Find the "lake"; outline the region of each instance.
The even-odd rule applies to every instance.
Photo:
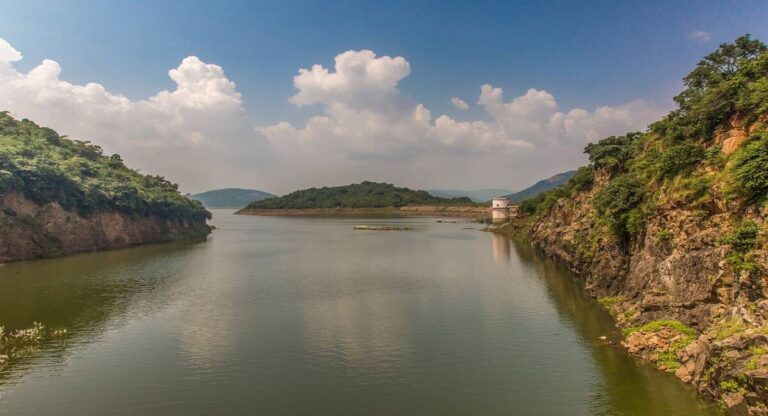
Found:
[[[0,415],[123,415],[146,414],[181,415],[565,415],[720,415],[718,411],[677,380],[628,356],[621,348],[598,341],[601,335],[618,340],[609,315],[594,301],[583,295],[581,281],[563,268],[537,255],[529,247],[483,231],[478,223],[438,223],[435,218],[286,218],[237,216],[226,210],[213,210],[216,229],[206,242],[174,243],[7,265],[0,269],[0,325],[21,329],[38,320],[51,328],[67,328],[69,340],[49,342],[0,369]],[[354,231],[354,225],[410,226],[410,231]]]

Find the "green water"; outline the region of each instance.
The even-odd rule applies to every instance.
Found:
[[[229,211],[215,211],[214,223],[219,227],[206,242],[150,246],[50,260],[11,264],[0,268],[0,325],[15,328],[30,326],[33,320],[70,330],[68,342],[51,342],[0,370],[0,415],[521,415],[646,415],[683,416],[719,414],[673,377],[650,368],[627,356],[623,350],[597,342],[599,335],[615,337],[608,314],[582,293],[578,280],[563,269],[502,237],[478,231],[478,224],[439,224],[432,218],[278,218],[235,216]],[[409,225],[413,231],[353,231],[356,224]]]

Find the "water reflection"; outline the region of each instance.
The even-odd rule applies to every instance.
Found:
[[[675,380],[637,364],[619,349],[595,345],[596,338],[612,329],[609,316],[581,293],[580,285],[568,272],[538,257],[525,246],[514,246],[505,238],[427,219],[375,219],[382,223],[414,226],[408,233],[362,233],[351,230],[361,219],[284,219],[216,215],[218,229],[207,244],[157,246],[16,265],[0,270],[0,322],[13,327],[29,326],[33,319],[72,331],[70,345],[47,345],[45,350],[13,368],[0,403],[0,414],[26,415],[135,414],[213,414],[454,415],[625,415],[662,414],[666,416],[707,415]]]
[[[305,334],[312,354],[332,364],[341,363],[355,370],[356,374],[367,377],[391,377],[402,363],[408,351],[408,334],[406,330],[407,317],[402,300],[395,296],[384,294],[373,294],[362,299],[346,297],[342,297],[328,301],[314,301],[304,306]]]
[[[591,402],[590,414],[607,416],[617,414],[617,409],[621,409],[621,415],[638,415],[697,414],[716,415],[721,414],[713,404],[697,397],[694,391],[671,375],[663,373],[629,356],[619,345],[621,336],[613,327],[613,320],[606,311],[583,293],[583,282],[565,267],[539,255],[528,244],[514,242],[515,252],[524,264],[536,271],[535,275],[543,279],[550,296],[557,301],[552,303],[561,316],[577,329],[581,342],[594,346],[590,350],[601,375],[600,388],[595,389]],[[608,336],[613,344],[605,345],[597,339],[603,335]],[[685,401],[678,398],[686,396],[690,399]]]
[[[493,250],[493,256],[494,262],[499,263],[509,263],[511,256],[511,241],[508,237],[494,233],[491,233],[491,239]]]
[[[49,328],[65,328],[69,335],[65,342],[58,340],[26,349],[23,354],[18,354],[4,367],[0,368],[0,386],[29,372],[35,360],[63,363],[70,347],[92,342],[110,328],[125,322],[132,315],[150,312],[141,308],[140,299],[183,275],[175,273],[185,252],[196,247],[200,242],[183,242],[169,244],[78,255],[59,259],[12,263],[0,268],[0,325],[9,330],[26,328],[36,321],[42,323]],[[166,268],[155,268],[159,259]]]

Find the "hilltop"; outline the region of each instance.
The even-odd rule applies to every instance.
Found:
[[[543,252],[558,259],[586,278],[587,290],[613,314],[626,337],[623,344],[631,351],[691,384],[703,394],[719,398],[730,414],[766,414],[768,366],[768,275],[768,47],[746,35],[706,56],[684,79],[686,89],[674,98],[678,107],[645,131],[609,137],[585,147],[591,164],[579,169],[567,184],[523,202],[520,210],[529,214],[507,230],[530,241]]]
[[[343,186],[312,188],[296,191],[280,197],[271,198],[249,204],[246,208],[251,210],[310,209],[346,208],[397,208],[412,205],[473,205],[473,201],[467,197],[449,198],[436,197],[425,191],[393,186],[392,184],[367,182]]]
[[[207,208],[242,208],[252,202],[263,200],[269,198],[276,197],[273,194],[258,190],[251,189],[231,188],[226,188],[199,193],[191,195],[190,198],[199,201]]]
[[[120,155],[105,156],[101,148],[88,142],[69,139],[48,128],[41,127],[28,120],[16,120],[6,112],[0,112],[0,261],[56,255],[204,235],[210,233],[205,221],[211,217],[199,202],[188,199],[179,192],[178,186],[159,176],[144,175],[125,166]]]

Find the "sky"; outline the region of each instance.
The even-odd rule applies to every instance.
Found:
[[[672,98],[683,88],[681,80],[707,52],[746,33],[768,41],[768,2],[760,1],[540,1],[384,1],[0,1],[0,109],[103,147],[107,154],[120,153],[128,165],[147,173],[163,175],[191,193],[226,187],[247,187],[280,194],[311,186],[342,185],[368,179],[421,189],[523,188],[543,178],[585,164],[584,145],[608,136],[642,129],[674,108]]]

